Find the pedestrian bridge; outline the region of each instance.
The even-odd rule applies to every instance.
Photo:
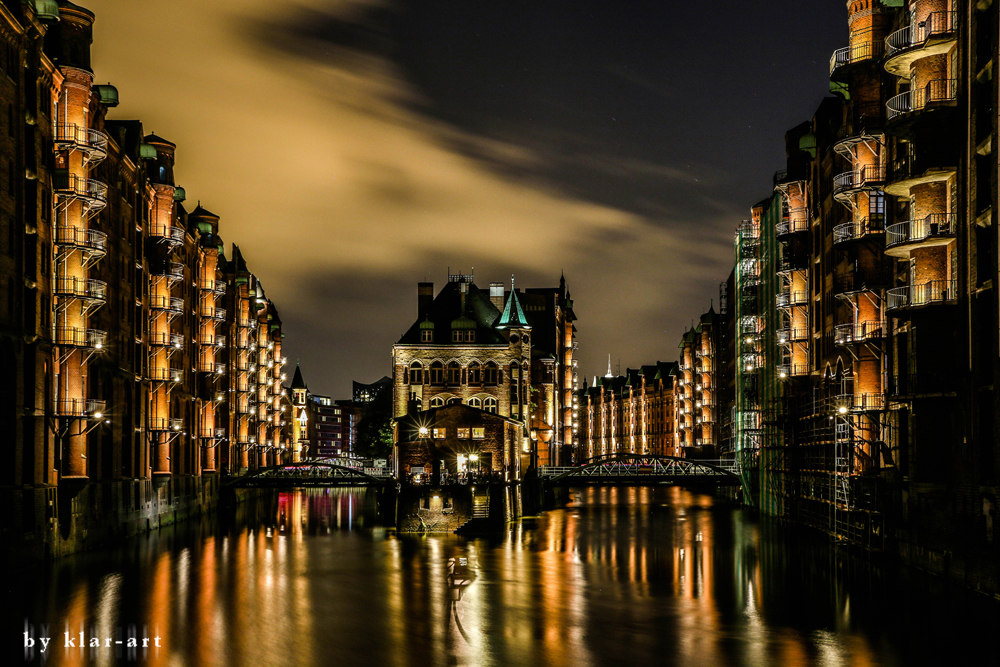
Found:
[[[241,488],[258,487],[320,487],[343,486],[367,486],[384,484],[392,480],[388,468],[362,470],[332,463],[322,459],[313,459],[266,468],[233,478],[228,482],[228,486]]]
[[[735,461],[718,459],[706,460],[664,456],[629,454],[619,454],[593,460],[582,465],[565,467],[544,466],[540,470],[540,477],[549,484],[572,485],[590,485],[594,484],[617,485],[641,485],[683,483],[710,483],[720,485],[740,485],[740,479]]]

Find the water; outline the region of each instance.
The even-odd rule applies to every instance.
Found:
[[[277,494],[240,507],[239,516],[168,529],[109,550],[73,556],[47,565],[7,572],[3,618],[6,665],[25,664],[24,630],[37,642],[32,664],[65,665],[138,663],[156,665],[573,665],[906,665],[997,664],[996,631],[1000,604],[973,598],[934,579],[850,558],[809,534],[789,534],[713,497],[674,488],[578,488],[570,505],[512,525],[507,535],[490,539],[465,539],[450,535],[398,535],[374,524],[371,497],[363,490],[314,490]],[[81,630],[87,643],[96,636],[101,648],[78,648]],[[132,652],[113,643],[139,637]],[[38,651],[44,635],[52,641],[44,655]],[[75,641],[66,648],[64,631]]]

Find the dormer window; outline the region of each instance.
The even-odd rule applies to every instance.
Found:
[[[423,329],[420,333],[420,339],[422,343],[426,343],[433,342],[433,330],[429,329]]]
[[[452,330],[452,342],[475,342],[475,330]]]

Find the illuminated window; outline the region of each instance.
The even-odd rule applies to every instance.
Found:
[[[441,397],[436,397],[431,400],[431,408],[444,407],[444,401]]]
[[[457,428],[457,437],[460,439],[468,439],[470,436],[470,428]]]
[[[446,436],[446,428],[433,428],[433,437],[436,439],[444,439]]]
[[[495,414],[498,412],[498,404],[495,398],[490,397],[486,399],[484,409],[488,412]]]
[[[485,439],[485,428],[482,427],[472,428],[472,435],[473,439]]]
[[[473,397],[469,399],[468,404],[471,407],[478,408],[482,408],[482,401],[478,398]]]
[[[423,378],[422,365],[418,362],[413,362],[410,367],[409,374],[409,380],[410,384],[423,384]]]

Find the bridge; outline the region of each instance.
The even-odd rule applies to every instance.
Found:
[[[705,460],[653,455],[619,454],[595,459],[583,465],[566,467],[543,466],[540,470],[540,477],[551,485],[642,485],[688,483],[709,483],[719,485],[740,485],[738,465],[732,460]]]
[[[266,487],[270,488],[281,487],[321,487],[344,486],[366,486],[381,485],[393,481],[387,468],[365,471],[332,463],[322,459],[313,459],[270,467],[230,479],[226,484],[233,488]]]

